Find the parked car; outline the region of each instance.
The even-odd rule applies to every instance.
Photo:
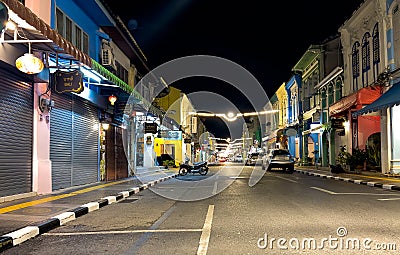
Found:
[[[227,158],[222,156],[218,157],[218,162],[221,162],[222,163],[227,161]]]
[[[258,153],[252,153],[248,154],[248,155],[245,161],[245,165],[260,165],[261,163],[261,159],[262,161],[260,153],[256,152]]]
[[[294,166],[295,162],[294,158],[287,149],[270,149],[262,158],[262,163],[261,165],[263,170],[265,170],[269,171],[273,169],[280,169],[287,172],[292,173],[294,172]]]
[[[243,162],[243,158],[242,155],[239,154],[235,156],[234,161],[237,162]]]

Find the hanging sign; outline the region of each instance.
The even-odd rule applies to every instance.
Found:
[[[157,123],[155,123],[145,122],[144,125],[144,133],[153,133],[153,134],[157,133],[158,126]]]
[[[55,91],[58,93],[72,92],[79,93],[83,91],[82,73],[78,70],[72,71],[64,71],[58,70],[54,73],[54,77]]]

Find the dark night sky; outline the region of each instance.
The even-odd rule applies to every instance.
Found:
[[[337,0],[328,2],[319,0],[295,1],[261,1],[251,0],[242,2],[221,0],[145,0],[133,1],[128,5],[126,1],[104,0],[109,5],[113,12],[121,17],[129,27],[129,20],[137,21],[136,29],[131,30],[132,34],[142,49],[148,60],[146,65],[151,69],[176,58],[193,55],[211,55],[228,59],[240,65],[249,71],[261,83],[269,98],[282,83],[289,80],[292,68],[311,44],[316,44],[337,33],[338,29],[352,14],[364,0]],[[229,85],[211,78],[206,81],[183,80],[172,85],[188,94],[202,90],[207,90],[222,95],[234,103],[240,110],[244,112],[253,110],[247,99]]]

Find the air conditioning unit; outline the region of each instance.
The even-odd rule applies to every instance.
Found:
[[[116,67],[114,55],[111,48],[103,48],[102,51],[102,65],[108,68],[114,69],[114,70],[118,69]]]

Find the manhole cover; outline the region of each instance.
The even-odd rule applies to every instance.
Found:
[[[138,200],[140,199],[137,197],[129,197],[124,199],[118,202],[121,203],[133,203],[137,201]]]

